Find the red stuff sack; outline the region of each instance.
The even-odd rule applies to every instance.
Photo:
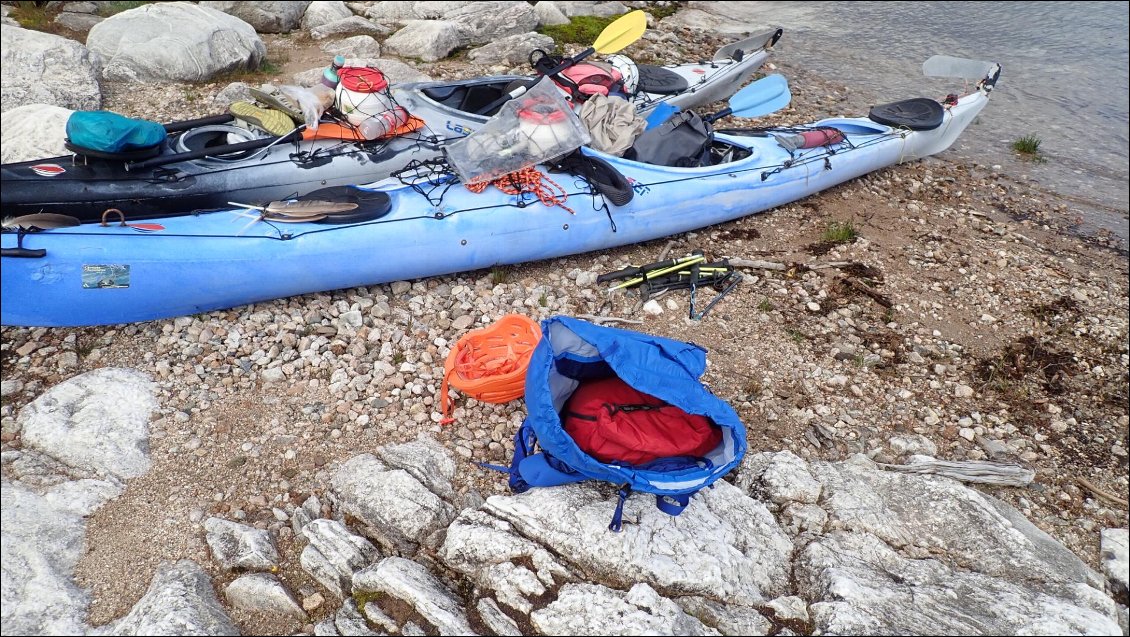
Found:
[[[616,376],[599,380],[583,382],[574,392],[566,404],[562,417],[565,430],[582,450],[601,462],[634,465],[642,465],[664,457],[682,456],[703,457],[720,444],[722,437],[721,430],[706,417],[687,413],[681,409],[635,389]]]

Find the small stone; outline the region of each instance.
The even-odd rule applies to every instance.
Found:
[[[302,605],[303,609],[308,612],[312,612],[322,606],[326,601],[323,595],[319,593],[315,593],[311,595],[303,598]]]
[[[654,316],[659,315],[663,313],[663,309],[657,301],[653,300],[650,300],[646,303],[645,303],[642,309],[646,314]]]
[[[822,309],[819,303],[813,302],[808,302],[806,306],[808,310],[814,312],[818,312]]]
[[[974,396],[974,390],[967,385],[962,384],[958,384],[955,388],[955,396],[959,398],[966,398]]]
[[[456,330],[462,330],[466,329],[472,325],[474,318],[470,315],[464,315],[456,318],[452,323],[452,328]]]
[[[972,428],[964,427],[959,430],[958,434],[963,438],[971,442],[975,439],[975,432]]]

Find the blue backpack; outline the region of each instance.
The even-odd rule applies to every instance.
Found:
[[[557,316],[541,322],[543,337],[533,352],[526,378],[525,395],[528,415],[515,436],[515,452],[509,469],[511,490],[519,494],[533,487],[555,486],[591,479],[610,482],[619,486],[619,499],[609,530],[621,531],[623,505],[633,490],[656,494],[658,509],[675,516],[685,509],[694,493],[712,484],[738,465],[746,450],[745,428],[733,408],[710,392],[698,379],[705,370],[705,350],[696,345],[630,331],[600,326],[576,319]],[[630,386],[690,413],[705,416],[721,429],[723,441],[703,458],[667,457],[639,466],[603,463],[579,448],[564,428],[559,414],[569,397],[582,381],[609,377],[615,375]]]

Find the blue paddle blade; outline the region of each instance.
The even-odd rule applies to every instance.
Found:
[[[788,105],[791,100],[791,95],[785,77],[779,74],[774,74],[758,80],[739,91],[729,99],[729,105],[732,115],[740,117],[756,117],[774,112]]]

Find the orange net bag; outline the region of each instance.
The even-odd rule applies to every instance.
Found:
[[[444,378],[440,388],[443,425],[453,421],[448,390],[449,385],[478,400],[494,403],[504,403],[522,396],[524,392],[525,376],[533,351],[542,335],[538,323],[523,315],[509,314],[486,327],[470,331],[459,339],[446,359]]]

